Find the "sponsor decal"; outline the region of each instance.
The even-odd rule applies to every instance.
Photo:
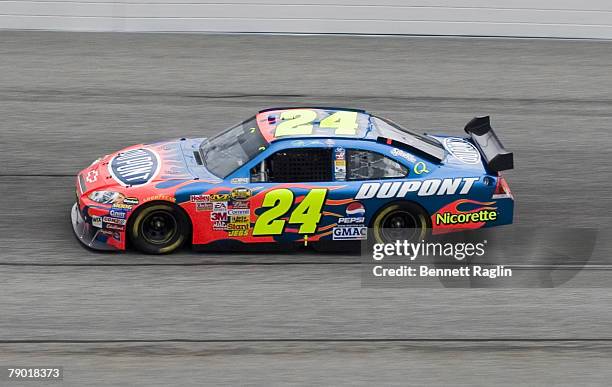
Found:
[[[343,148],[339,147],[335,149],[334,170],[336,180],[346,180],[346,158],[345,160],[346,150]]]
[[[339,218],[338,221],[339,226],[345,225],[360,224],[365,222],[365,217],[364,217],[366,210],[362,203],[358,202],[353,202],[348,204],[345,210],[347,217]]]
[[[324,143],[328,146],[330,146],[328,147],[334,146],[335,143],[334,140],[330,139],[326,139]]]
[[[249,179],[247,178],[232,178],[230,182],[232,183],[230,184],[247,184],[249,183]]]
[[[334,163],[334,168],[335,178],[338,180],[342,181],[346,180],[346,161],[344,160],[336,160]]]
[[[479,164],[481,160],[480,152],[470,143],[462,139],[452,138],[445,138],[443,144],[444,146],[453,157],[466,164]]]
[[[210,200],[214,202],[225,202],[229,201],[231,197],[230,194],[210,194]]]
[[[417,161],[414,155],[412,155],[412,154],[397,148],[393,148],[390,153],[394,156],[403,158],[410,162],[414,163]]]
[[[338,160],[344,160],[346,152],[344,148],[340,147],[339,147],[335,149],[335,159]]]
[[[249,201],[237,201],[232,203],[232,207],[235,209],[248,209],[250,208],[250,204]]]
[[[88,183],[92,183],[96,182],[99,174],[97,170],[91,170],[87,173],[86,177],[86,180]]]
[[[431,216],[431,221],[434,226],[433,231],[435,235],[462,229],[476,229],[485,226],[488,221],[493,222],[497,220],[499,215],[495,206],[495,202],[482,202],[469,199],[460,199],[447,204],[441,208]]]
[[[199,203],[203,203],[210,202],[210,195],[204,194],[200,195],[190,195],[190,202]]]
[[[338,223],[339,225],[354,224],[361,224],[365,222],[365,217],[344,217],[338,219]]]
[[[305,146],[305,142],[302,140],[294,140],[292,143],[293,146],[297,147],[301,147]]]
[[[139,203],[139,202],[138,198],[131,197],[127,197],[123,199],[123,203],[129,205],[138,205]]]
[[[367,228],[363,224],[365,221],[365,208],[361,202],[352,202],[347,205],[345,210],[346,216],[338,219],[338,226],[332,230],[332,236],[334,240],[363,240],[367,238]]]
[[[228,202],[214,202],[212,203],[213,211],[220,212],[227,212],[228,208]]]
[[[247,223],[230,223],[227,225],[227,229],[228,231],[235,230],[248,230],[249,228],[249,224]]]
[[[348,204],[345,211],[347,216],[362,216],[366,213],[365,208],[362,203],[358,202],[351,202],[353,203]]]
[[[125,186],[140,186],[148,183],[158,174],[161,164],[159,156],[157,153],[149,149],[140,148],[122,152],[113,157],[109,163],[109,171],[111,175],[116,181]]]
[[[362,184],[355,198],[359,200],[363,199],[378,198],[391,198],[395,197],[400,198],[404,197],[409,194],[415,194],[418,196],[430,196],[434,195],[438,196],[459,194],[460,195],[465,195],[469,193],[474,183],[480,179],[477,177],[468,177],[466,178],[458,178],[430,179],[421,181],[391,182],[380,183],[374,182]]]
[[[231,215],[230,217],[231,223],[238,224],[245,224],[250,223],[250,218],[249,216],[239,215]]]
[[[169,195],[156,195],[148,197],[142,202],[156,201],[154,200],[166,201],[175,202],[176,200],[175,198]]]
[[[251,190],[246,188],[239,188],[232,191],[231,196],[234,201],[232,203],[232,208],[227,212],[230,216],[230,221],[227,225],[226,228],[229,237],[243,237],[247,236],[251,225],[250,222],[250,210],[248,207],[248,200],[252,194]],[[237,207],[237,205],[246,205],[246,208]]]
[[[104,217],[103,218],[103,222],[108,224],[125,225],[126,223],[126,219],[120,219],[106,216]]]
[[[211,221],[216,222],[220,221],[225,222],[228,220],[228,216],[227,212],[220,212],[212,211],[210,215],[210,217]]]
[[[230,216],[250,216],[250,211],[249,209],[237,208],[233,208],[228,211],[228,212]]]
[[[213,230],[220,231],[226,230],[227,228],[227,222],[223,221],[214,221],[213,224]]]
[[[418,175],[425,173],[429,173],[430,172],[427,167],[427,166],[423,161],[416,163],[413,168],[414,173]]]
[[[227,227],[227,235],[231,237],[243,237],[248,236],[250,228],[250,226],[249,225],[241,224],[233,224],[229,223]]]
[[[341,227],[337,227],[333,228],[332,236],[333,234],[333,240],[365,240],[367,237],[367,226],[343,226]]]
[[[102,228],[102,218],[99,216],[92,216],[92,224],[93,226],[98,228]]]
[[[112,209],[125,210],[131,210],[133,207],[134,206],[122,203],[115,203],[112,205]]]
[[[232,190],[230,195],[232,200],[239,201],[244,201],[249,199],[252,195],[252,191],[248,188],[240,187],[242,188],[236,188]]]
[[[196,202],[196,211],[212,211],[213,209],[212,203],[208,202]]]
[[[109,215],[114,218],[125,219],[126,217],[126,212],[121,210],[116,209],[112,209],[109,211]]]
[[[117,230],[121,230],[121,231],[125,229],[126,228],[122,225],[112,224],[106,224],[105,228],[108,229]]]
[[[442,213],[437,213],[435,217],[437,226],[442,224],[447,225],[451,225],[471,223],[477,223],[491,221],[495,221],[497,218],[497,212],[494,210],[490,210],[486,209],[475,212],[469,213],[452,213],[448,212]]]

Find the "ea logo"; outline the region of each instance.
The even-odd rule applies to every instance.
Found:
[[[89,183],[93,183],[97,181],[98,175],[98,171],[96,170],[92,170],[88,172],[86,176],[86,181]]]

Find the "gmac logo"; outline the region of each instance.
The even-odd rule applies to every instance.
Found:
[[[137,186],[147,184],[156,176],[159,171],[161,163],[158,154],[148,149],[135,149],[120,153],[111,159],[109,170],[113,178],[121,184],[125,186]]]

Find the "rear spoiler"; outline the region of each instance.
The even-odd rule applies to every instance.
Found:
[[[513,153],[506,150],[501,143],[491,126],[489,115],[482,117],[477,117],[471,120],[465,127],[465,132],[469,134],[485,159],[490,170],[497,172],[505,170],[513,169]]]

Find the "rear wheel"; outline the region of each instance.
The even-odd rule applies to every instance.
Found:
[[[130,224],[128,231],[130,239],[134,247],[143,252],[151,254],[165,254],[170,253],[176,250],[184,244],[190,234],[191,230],[189,222],[186,216],[180,208],[170,204],[156,203],[142,208],[134,215],[134,219]]]
[[[428,214],[419,206],[413,203],[394,203],[385,207],[376,214],[373,219],[371,225],[374,237],[377,243],[391,243],[397,240],[419,241],[427,239],[430,228],[430,222]]]

